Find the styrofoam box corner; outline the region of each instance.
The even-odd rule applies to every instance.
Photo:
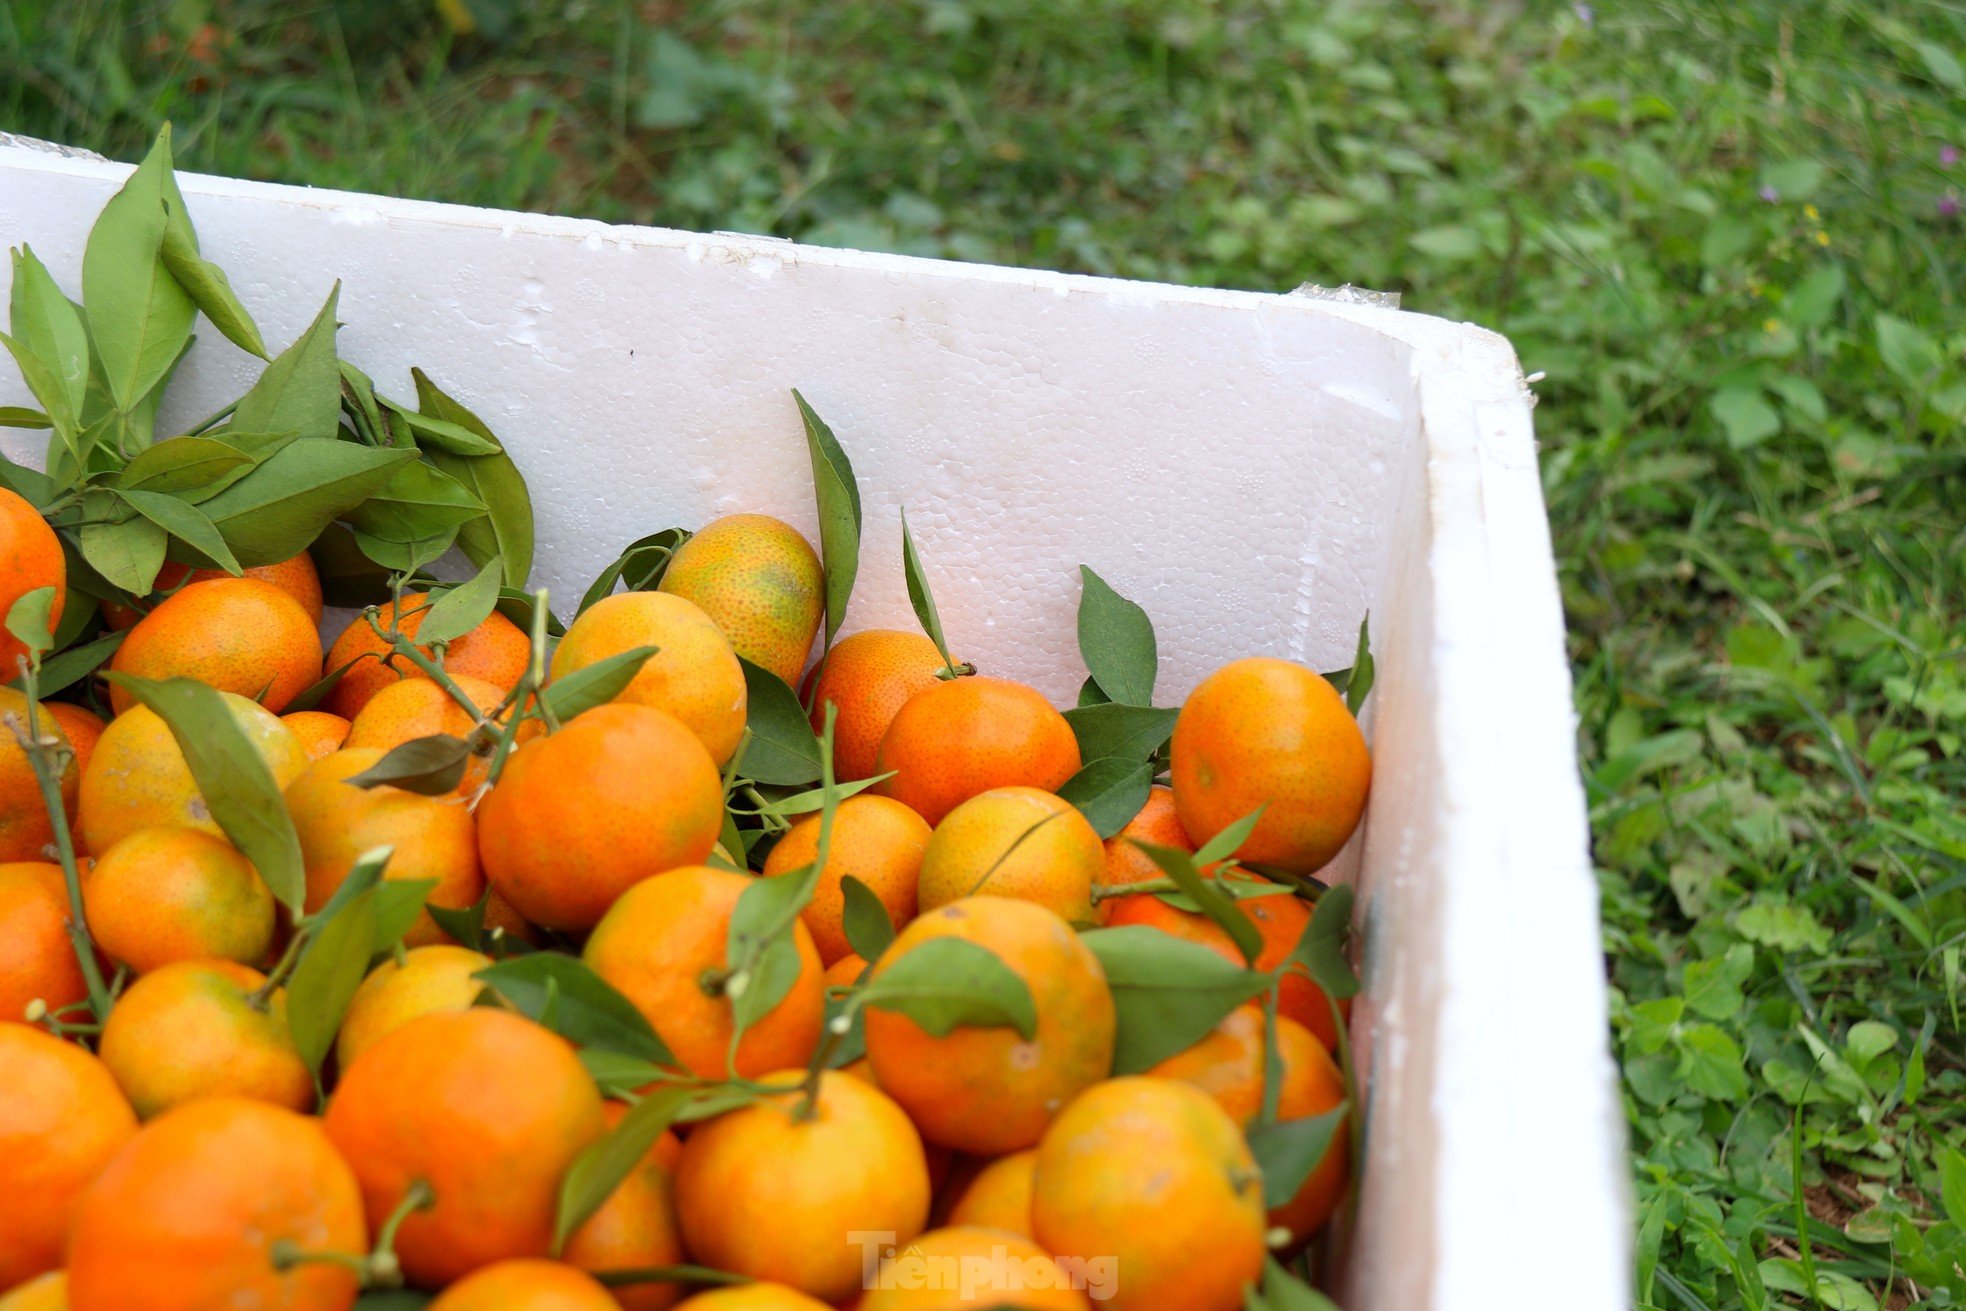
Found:
[[[1368,1078],[1368,1150],[1356,1227],[1343,1245],[1338,1282],[1349,1311],[1520,1306],[1612,1311],[1629,1301],[1629,1204],[1563,632],[1526,392],[1508,341],[1483,329],[1369,306],[977,266],[190,176],[181,181],[203,241],[274,344],[292,340],[340,279],[341,351],[399,397],[416,363],[491,423],[526,471],[539,513],[539,580],[568,600],[631,538],[739,510],[763,509],[814,533],[810,472],[790,388],[796,385],[843,439],[863,485],[867,531],[849,628],[911,625],[899,562],[899,511],[904,503],[959,655],[1068,703],[1084,673],[1075,649],[1076,565],[1087,563],[1155,616],[1166,705],[1224,660],[1264,652],[1329,670],[1349,663],[1359,618],[1370,611],[1379,680],[1365,712],[1376,768],[1367,821],[1336,869],[1358,883],[1366,985],[1353,1024]],[[87,228],[128,167],[0,144],[0,244],[30,243],[73,295]],[[159,430],[201,417],[243,390],[255,364],[207,328],[179,374]],[[38,464],[39,435],[12,433],[0,446]],[[1524,1226],[1537,1234],[1535,1278],[1521,1277]],[[0,404],[29,401],[8,369]]]

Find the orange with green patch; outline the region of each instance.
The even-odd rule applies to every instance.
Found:
[[[719,518],[703,528],[673,554],[658,590],[693,601],[720,627],[737,654],[796,685],[823,617],[825,584],[822,563],[808,541],[793,526],[766,514],[741,514]]]

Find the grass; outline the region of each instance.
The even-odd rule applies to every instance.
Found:
[[[1558,4],[948,0],[609,5],[472,0],[476,34],[372,0],[327,7],[0,0],[0,125],[133,158],[165,118],[176,121],[182,161],[204,170],[643,222],[765,231],[816,241],[1241,288],[1349,281],[1403,292],[1408,307],[1494,325],[1542,373],[1538,429],[1567,605],[1638,1206],[1637,1301],[1664,1308],[1956,1306],[1966,1299],[1966,1157],[1966,1055],[1958,1013],[1966,916],[1966,514],[1965,261],[1966,9],[1951,0],[1667,0]]]

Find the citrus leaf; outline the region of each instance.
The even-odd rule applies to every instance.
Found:
[[[376,888],[371,885],[348,900],[333,916],[322,919],[297,963],[287,985],[287,1012],[290,1034],[309,1070],[317,1073],[333,1043],[348,1006],[366,974],[378,936]],[[365,853],[357,862],[357,867],[371,863],[378,874],[389,853],[385,851]]]
[[[143,516],[201,555],[213,565],[235,575],[243,574],[243,569],[213,523],[199,508],[171,495],[134,489],[125,489],[116,493]]]
[[[865,961],[874,962],[895,938],[896,931],[885,905],[861,879],[849,874],[841,880],[844,897],[843,926],[848,945]]]
[[[1069,709],[1063,713],[1078,741],[1082,760],[1097,760],[1108,757],[1145,759],[1153,755],[1171,736],[1179,710],[1110,704],[1101,704]]]
[[[611,701],[629,685],[647,660],[657,653],[659,648],[652,646],[641,646],[619,653],[556,679],[541,691],[540,698],[545,707],[559,722],[564,723],[587,710]]]
[[[1267,808],[1267,802],[1256,810],[1229,824],[1197,849],[1193,855],[1193,865],[1203,868],[1233,856],[1249,838]]]
[[[1260,1292],[1251,1289],[1251,1299],[1244,1311],[1339,1311],[1338,1305],[1326,1295],[1308,1284],[1291,1272],[1273,1256],[1265,1256],[1265,1269]]]
[[[904,507],[901,512],[904,576],[911,605],[924,631],[932,640],[947,667],[953,668],[938,612],[924,569],[908,526]]]
[[[1355,893],[1350,885],[1340,884],[1327,889],[1319,898],[1310,922],[1290,958],[1292,964],[1302,966],[1314,982],[1332,998],[1340,1000],[1356,995],[1360,989],[1360,983],[1345,953]]]
[[[857,575],[859,550],[863,528],[862,503],[851,463],[828,425],[820,418],[796,388],[792,394],[800,412],[807,439],[817,503],[825,581],[825,633],[828,646],[843,623]]]
[[[1081,565],[1083,588],[1077,616],[1078,645],[1091,677],[1102,692],[1115,702],[1140,706],[1151,706],[1157,671],[1157,646],[1151,619],[1140,605],[1119,595],[1089,567]]]
[[[166,213],[160,255],[165,268],[208,320],[229,340],[246,352],[265,360],[267,351],[256,323],[234,293],[223,270],[200,255],[198,240],[181,192],[173,174],[165,174],[163,196]]]
[[[398,467],[415,458],[415,452],[373,448],[346,441],[303,437],[289,442],[224,491],[204,503],[202,507],[241,562],[248,567],[282,562],[308,547],[329,523],[363,502],[390,479]]]
[[[114,672],[105,676],[160,716],[170,729],[216,824],[255,868],[276,897],[298,915],[302,909],[307,889],[298,838],[280,791],[267,764],[239,726],[222,695],[214,688],[187,678],[152,680]]]
[[[484,919],[489,906],[491,890],[488,885],[479,900],[470,907],[456,908],[428,905],[426,910],[438,927],[461,945],[471,950],[484,952],[487,935],[484,929]]]
[[[319,910],[306,917],[319,926],[336,917],[353,900],[380,884],[388,861],[394,854],[394,846],[382,845],[361,852],[351,866],[347,874]],[[314,945],[310,942],[305,950],[311,951]]]
[[[29,468],[0,455],[0,483],[24,498],[38,509],[44,508],[62,492],[63,485],[39,470]]]
[[[29,351],[47,365],[59,390],[59,410],[42,396],[51,416],[62,412],[78,423],[84,406],[91,359],[89,336],[81,316],[73,302],[61,291],[45,266],[25,245],[12,253],[13,277],[10,304],[10,325],[13,336]]]
[[[635,1094],[648,1085],[673,1075],[675,1071],[646,1060],[594,1047],[579,1049],[578,1057],[598,1086],[604,1098],[621,1099],[624,1094]]]
[[[1112,838],[1141,811],[1149,798],[1154,770],[1148,760],[1109,757],[1089,762],[1058,789],[1057,795],[1078,808],[1102,839]]]
[[[385,785],[426,796],[443,796],[456,790],[473,752],[462,738],[439,734],[412,739],[391,749],[369,768],[346,779],[347,785],[367,789]]]
[[[759,813],[785,818],[817,812],[825,805],[826,791],[822,788],[813,788],[783,797],[760,808]],[[894,776],[894,770],[864,779],[836,785],[832,795],[838,800],[843,800],[869,789]]]
[[[752,1095],[733,1088],[699,1088],[673,1086],[656,1089],[620,1119],[614,1128],[579,1154],[563,1176],[556,1211],[552,1249],[557,1254],[570,1236],[607,1200],[674,1123],[707,1118],[750,1103]]]
[[[0,427],[7,427],[23,429],[46,429],[52,427],[52,422],[46,413],[26,407],[12,406],[0,406]]]
[[[87,320],[106,388],[118,411],[131,412],[175,364],[189,338],[195,313],[194,303],[162,264],[161,248],[167,223],[163,200],[171,169],[170,132],[167,124],[140,165],[104,207],[91,230],[84,251],[82,279]]]
[[[485,505],[456,478],[418,459],[400,463],[386,483],[344,517],[355,531],[393,543],[418,543],[443,534],[461,531],[462,525],[485,515]]]
[[[418,445],[468,457],[488,456],[500,453],[502,448],[496,441],[453,421],[425,414],[384,397],[377,396],[373,399],[382,408],[397,416],[419,440]]]
[[[1117,1032],[1113,1072],[1118,1075],[1140,1073],[1201,1040],[1233,1010],[1261,993],[1271,983],[1268,975],[1244,969],[1207,947],[1146,926],[1126,926],[1086,931],[1079,939],[1099,958],[1116,1006]]]
[[[1240,908],[1235,898],[1224,893],[1218,885],[1202,877],[1197,864],[1197,856],[1178,849],[1134,840],[1133,845],[1149,857],[1199,908],[1202,913],[1227,932],[1243,956],[1246,963],[1253,964],[1262,949],[1262,937],[1255,925]]]
[[[1344,690],[1348,708],[1355,716],[1371,690],[1375,677],[1375,664],[1370,647],[1369,614],[1361,620],[1354,662],[1349,672]]]
[[[800,785],[812,782],[822,774],[819,742],[812,731],[810,721],[791,688],[774,674],[740,657],[747,686],[747,726],[752,734],[742,762],[742,773],[754,782],[777,785]]]
[[[460,527],[457,543],[475,565],[482,567],[495,557],[502,562],[505,586],[524,589],[533,562],[535,533],[533,509],[526,481],[489,428],[471,411],[439,389],[421,369],[412,369],[421,413],[458,426],[494,443],[499,453],[472,457],[435,449],[425,452],[429,462],[461,483],[487,508],[483,516]]]
[[[335,350],[336,312],[340,285],[337,281],[313,322],[288,348],[271,360],[255,383],[237,403],[230,426],[250,432],[293,432],[303,439],[335,439],[340,427],[340,374]]]
[[[543,951],[500,962],[474,974],[528,1017],[552,1029],[579,1047],[602,1049],[673,1068],[676,1059],[639,1010],[581,959],[556,952]],[[555,998],[549,1015],[546,1004],[549,993]]]
[[[1035,1003],[1027,983],[989,949],[961,938],[945,937],[926,940],[888,961],[881,973],[865,984],[860,995],[865,1006],[903,1014],[933,1037],[944,1037],[957,1027],[1013,1027],[1027,1042],[1035,1038],[1037,1021]]]
[[[68,408],[65,389],[52,365],[33,352],[25,343],[6,333],[0,333],[0,345],[4,345],[12,356],[30,391],[45,407],[57,435],[75,458],[79,458],[85,447],[80,435],[79,418]]]
[[[37,685],[41,695],[48,696],[60,692],[91,674],[109,660],[126,636],[123,632],[107,634],[82,646],[69,648],[47,658],[43,663]],[[68,616],[65,606],[64,619]],[[71,597],[71,606],[76,598]]]
[[[641,538],[631,544],[599,574],[583,595],[576,614],[581,613],[612,593],[618,584],[629,591],[656,589],[674,552],[693,535],[682,528],[671,528]]]
[[[53,632],[52,608],[56,595],[56,587],[49,585],[32,589],[18,597],[5,615],[5,626],[8,632],[31,652],[38,655],[49,650],[52,644]]]
[[[488,619],[495,609],[500,596],[502,572],[499,562],[491,561],[476,576],[452,588],[430,604],[418,629],[418,641],[425,646],[454,641],[474,630]]]
[[[1281,1121],[1251,1128],[1248,1134],[1248,1143],[1262,1172],[1265,1206],[1274,1210],[1288,1203],[1324,1157],[1345,1117],[1347,1105],[1342,1103],[1331,1110],[1316,1116]]]
[[[78,530],[77,539],[83,558],[110,584],[133,596],[143,596],[151,591],[165,558],[168,536],[165,530],[147,518],[137,517],[120,522],[87,522]]]
[[[208,436],[184,436],[161,441],[139,452],[113,478],[109,485],[119,490],[182,496],[189,500],[205,500],[232,483],[254,463],[254,457],[228,442]]]

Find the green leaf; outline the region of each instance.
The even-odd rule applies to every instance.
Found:
[[[1346,883],[1328,888],[1319,898],[1310,922],[1290,957],[1291,963],[1302,966],[1311,979],[1332,999],[1341,1000],[1356,995],[1361,986],[1345,952],[1355,896],[1353,888]]]
[[[5,625],[8,632],[33,654],[48,652],[52,644],[54,625],[51,612],[57,589],[49,585],[29,590],[17,598],[5,616]]]
[[[0,406],[0,427],[7,427],[23,429],[47,429],[53,425],[47,413],[26,407],[10,406]]]
[[[1151,619],[1140,605],[1119,595],[1089,567],[1081,564],[1082,594],[1077,616],[1077,633],[1080,652],[1095,683],[1112,701],[1137,706],[1151,706],[1157,671],[1157,646]]]
[[[254,464],[254,457],[226,441],[207,436],[184,436],[161,441],[138,452],[110,481],[110,486],[122,491],[139,491],[180,497],[192,501],[203,501],[228,486]]]
[[[44,660],[38,681],[38,689],[43,696],[53,695],[89,676],[110,659],[127,634],[118,632],[107,634],[82,646],[68,648]]]
[[[211,687],[187,678],[151,680],[114,672],[105,676],[165,720],[217,825],[255,868],[276,897],[298,915],[302,909],[306,892],[304,868],[297,836],[280,791],[266,763],[238,723],[222,695]]]
[[[444,530],[436,536],[407,543],[388,541],[357,530],[352,531],[352,539],[364,555],[387,570],[406,575],[416,574],[443,557],[456,542],[458,530],[454,527]]]
[[[13,277],[10,306],[12,335],[48,367],[59,390],[59,407],[37,394],[52,415],[65,413],[72,422],[79,422],[85,400],[91,357],[89,337],[81,315],[31,249],[24,246],[12,253]]]
[[[292,1039],[309,1069],[317,1073],[333,1042],[349,1004],[365,976],[379,934],[373,886],[323,922],[296,965],[287,985],[287,1018]]]
[[[172,165],[168,125],[135,171],[102,210],[90,232],[84,254],[82,282],[88,324],[107,389],[117,409],[130,413],[173,367],[190,336],[196,309],[191,299],[165,267],[160,255],[167,223],[164,198]]]
[[[829,646],[843,622],[857,576],[863,519],[860,495],[851,463],[831,430],[795,388],[792,393],[803,420],[813,472],[825,578],[825,638]]]
[[[646,661],[658,652],[659,647],[643,646],[621,652],[554,680],[540,694],[541,701],[554,718],[563,723],[592,708],[610,702],[631,683]]]
[[[498,454],[475,457],[463,456],[440,450],[426,451],[428,461],[466,487],[486,508],[485,516],[461,526],[457,543],[475,565],[482,567],[495,557],[502,562],[505,586],[524,589],[532,567],[535,537],[533,509],[527,486],[517,467],[482,420],[435,385],[421,369],[412,369],[421,413],[465,429],[499,446]]]
[[[747,725],[752,735],[742,762],[742,773],[755,782],[776,785],[800,785],[812,782],[822,774],[819,741],[813,733],[808,717],[791,688],[774,674],[740,657],[747,686]]]
[[[454,791],[460,783],[472,755],[469,745],[461,738],[440,734],[416,738],[392,748],[371,767],[344,780],[349,785],[365,790],[384,785],[427,796],[444,796]]]
[[[705,1118],[748,1104],[752,1095],[726,1086],[706,1089],[671,1086],[655,1090],[628,1112],[613,1129],[578,1155],[562,1179],[557,1205],[552,1250],[558,1254],[568,1237],[598,1209],[646,1156],[664,1132],[676,1123]]]
[[[391,478],[396,469],[415,458],[415,452],[372,448],[334,439],[301,438],[288,443],[219,495],[204,503],[203,509],[244,566],[278,563],[306,549],[330,522],[359,505]]]
[[[1057,790],[1057,795],[1078,808],[1102,839],[1112,838],[1141,811],[1149,798],[1154,771],[1149,761],[1110,757],[1089,762]]]
[[[1791,288],[1783,303],[1784,316],[1797,328],[1817,328],[1829,322],[1845,292],[1847,280],[1843,266],[1831,263],[1812,271]]]
[[[1248,1143],[1262,1172],[1265,1204],[1270,1210],[1288,1204],[1324,1157],[1344,1120],[1348,1107],[1342,1104],[1320,1115],[1252,1127],[1248,1134]]]
[[[486,508],[469,489],[452,476],[418,459],[400,464],[386,483],[344,517],[356,531],[394,543],[415,543],[461,529],[462,525],[483,516]]]
[[[320,909],[306,918],[318,924],[324,924],[340,914],[344,908],[356,899],[379,885],[388,861],[394,856],[394,846],[382,845],[361,852],[351,866],[349,871]],[[313,950],[311,942],[306,950]]]
[[[1953,1147],[1943,1147],[1939,1160],[1942,1204],[1947,1217],[1956,1228],[1966,1232],[1966,1156]]]
[[[426,646],[455,640],[474,630],[488,619],[495,609],[500,596],[502,572],[499,562],[491,561],[476,576],[450,589],[429,605],[418,630],[417,641]]]
[[[879,975],[862,986],[863,1005],[904,1015],[933,1037],[944,1037],[956,1027],[1014,1027],[1027,1042],[1035,1038],[1037,1022],[1035,1003],[1028,985],[991,950],[958,937],[929,938],[888,961]]]
[[[1966,91],[1966,67],[1962,67],[1960,59],[1944,46],[1932,41],[1920,41],[1915,44],[1915,48],[1926,70],[1935,82],[1954,92]]]
[[[911,605],[925,633],[929,636],[941,655],[947,668],[955,668],[943,632],[940,619],[923,566],[908,526],[904,507],[901,512],[904,574]]]
[[[823,786],[785,796],[760,808],[759,813],[782,818],[789,818],[822,810],[827,794]],[[869,789],[894,776],[894,770],[849,783],[835,785],[831,794],[839,802]]]
[[[1246,843],[1267,808],[1266,804],[1231,823],[1199,847],[1193,855],[1193,864],[1203,868],[1231,857]]]
[[[1079,708],[1112,703],[1112,698],[1107,696],[1092,677],[1088,676],[1082,683],[1074,705]]]
[[[196,306],[225,337],[246,352],[267,359],[267,351],[256,323],[233,291],[223,270],[200,255],[198,238],[174,176],[167,174],[164,183],[165,225],[160,250],[163,265]]]
[[[582,613],[600,600],[612,594],[618,584],[629,591],[656,590],[674,552],[692,536],[686,529],[672,528],[641,538],[631,544],[599,574],[583,595],[577,613]]]
[[[211,520],[198,508],[172,495],[125,488],[117,494],[144,517],[209,560],[212,565],[235,575],[242,573],[243,569]]]
[[[0,333],[0,345],[4,345],[12,356],[30,391],[46,408],[57,435],[72,455],[78,456],[86,448],[80,436],[79,418],[68,409],[65,389],[53,366],[36,354],[24,343],[6,333]]]
[[[1153,755],[1171,736],[1179,711],[1173,708],[1160,709],[1116,704],[1077,707],[1063,712],[1078,741],[1082,760],[1098,760],[1110,757],[1143,760]]]
[[[449,908],[430,904],[425,908],[437,926],[453,939],[468,949],[481,952],[485,950],[487,936],[484,929],[484,918],[489,906],[491,891],[489,886],[473,906],[461,908]]]
[[[643,1087],[674,1075],[674,1071],[648,1061],[597,1048],[589,1047],[578,1050],[579,1059],[598,1086],[604,1098],[619,1099],[625,1094],[637,1094]]]
[[[1245,1311],[1340,1311],[1336,1303],[1289,1271],[1273,1256],[1266,1256],[1260,1296],[1262,1304],[1259,1308],[1253,1300],[1245,1306]]]
[[[0,483],[30,502],[38,509],[43,509],[59,495],[64,488],[56,480],[41,472],[18,464],[0,454]]]
[[[1089,930],[1080,939],[1099,959],[1116,1006],[1118,1026],[1113,1072],[1117,1075],[1141,1073],[1202,1039],[1233,1010],[1260,994],[1271,983],[1268,975],[1241,968],[1209,948],[1143,925]]]
[[[1686,1026],[1680,1033],[1680,1061],[1677,1074],[1686,1087],[1707,1097],[1728,1102],[1737,1102],[1746,1098],[1750,1090],[1750,1083],[1744,1068],[1743,1054],[1733,1038],[1717,1026],[1706,1024]]]
[[[1202,877],[1192,854],[1173,848],[1136,841],[1132,844],[1149,857],[1198,907],[1202,913],[1228,933],[1247,963],[1253,964],[1263,947],[1260,932],[1231,895],[1226,894],[1213,882]]]
[[[1806,158],[1799,158],[1769,164],[1761,170],[1760,185],[1774,189],[1781,200],[1793,202],[1806,201],[1817,193],[1827,176],[1827,168],[1820,160]]]
[[[894,939],[896,931],[885,905],[862,880],[848,873],[842,880],[844,900],[843,926],[848,945],[867,962],[875,961]]]
[[[1714,394],[1709,403],[1714,416],[1721,424],[1729,444],[1736,449],[1745,449],[1756,445],[1781,430],[1780,417],[1774,408],[1763,398],[1759,389],[1750,385],[1733,385],[1721,389]]]
[[[579,958],[546,950],[496,963],[475,975],[530,1018],[547,1026],[581,1048],[597,1048],[673,1068],[676,1060],[639,1009]],[[549,1015],[546,1004],[549,994],[555,999]]]
[[[140,597],[150,592],[164,560],[168,539],[166,531],[148,518],[135,517],[121,522],[89,522],[79,529],[77,539],[83,557],[105,580],[130,595]]]
[[[1685,1001],[1688,1008],[1710,1019],[1727,1020],[1736,1015],[1745,1003],[1742,987],[1752,972],[1754,952],[1751,945],[1740,943],[1732,947],[1725,956],[1691,963],[1686,967],[1684,978]]]
[[[1924,385],[1941,366],[1942,358],[1938,344],[1922,330],[1910,323],[1889,314],[1878,314],[1874,324],[1879,355],[1888,369],[1903,382],[1914,387]]]
[[[374,899],[377,929],[373,950],[376,954],[392,951],[419,919],[426,908],[428,898],[438,885],[437,879],[389,879],[382,882],[376,887]]]
[[[447,452],[458,456],[475,457],[499,454],[503,450],[497,442],[459,423],[425,414],[384,397],[375,397],[377,403],[401,419],[418,440],[419,446]]]
[[[238,402],[230,425],[245,432],[291,432],[310,440],[335,439],[340,429],[340,374],[335,347],[336,320],[339,286],[337,282],[313,322],[290,346],[268,364],[256,382]]]
[[[1369,614],[1361,620],[1354,660],[1344,690],[1348,708],[1355,716],[1368,695],[1375,680],[1375,664],[1370,647]]]
[[[433,1300],[434,1295],[416,1290],[396,1289],[392,1290],[371,1290],[363,1293],[353,1305],[352,1311],[423,1311]]]

